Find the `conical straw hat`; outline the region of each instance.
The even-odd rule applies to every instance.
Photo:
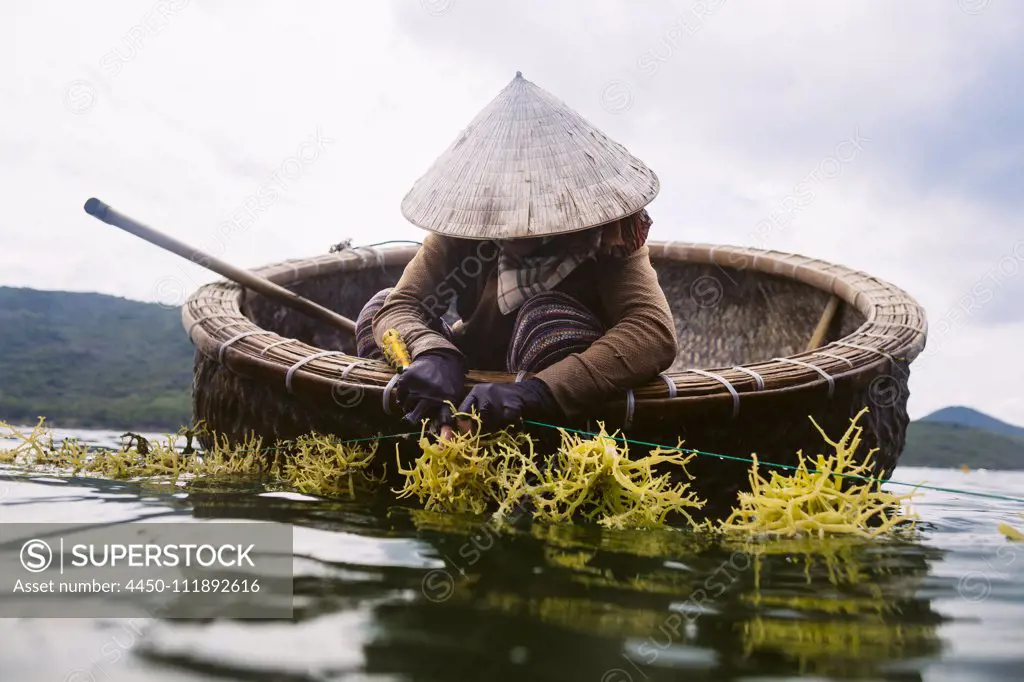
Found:
[[[402,202],[402,212],[410,222],[427,230],[455,237],[478,239],[512,239],[568,233],[600,225],[636,213],[652,201],[659,191],[659,180],[651,169],[555,97],[517,73],[514,79],[489,103],[411,189]]]

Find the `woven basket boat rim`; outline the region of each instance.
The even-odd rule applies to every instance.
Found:
[[[646,401],[651,407],[692,403],[693,399],[719,401],[757,393],[765,394],[825,384],[853,374],[874,370],[880,363],[911,362],[922,352],[928,334],[925,312],[913,297],[891,283],[851,268],[798,254],[736,246],[682,242],[649,242],[651,261],[671,261],[718,265],[725,271],[750,269],[800,282],[835,295],[865,316],[865,322],[850,334],[817,349],[780,358],[770,358],[736,367],[700,367],[669,371],[633,391],[638,411]],[[395,372],[385,363],[320,348],[264,330],[240,312],[242,286],[223,280],[201,286],[182,306],[182,322],[197,350],[242,375],[258,367],[263,377],[269,371],[280,376],[282,390],[301,395],[312,384],[359,389],[382,395]],[[354,247],[341,252],[279,262],[259,268],[255,272],[284,287],[317,276],[404,265],[418,251],[416,245],[384,248]],[[514,373],[469,371],[467,385],[488,381],[514,382]],[[670,398],[669,383],[674,384],[676,396]]]

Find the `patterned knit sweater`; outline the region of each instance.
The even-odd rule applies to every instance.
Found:
[[[607,332],[584,352],[570,355],[536,374],[549,388],[562,409],[571,417],[583,413],[587,407],[615,396],[622,390],[644,384],[671,365],[676,355],[676,337],[672,314],[649,258],[648,246],[642,246],[626,257],[602,255],[577,267],[556,289],[574,297],[600,318]],[[373,319],[373,333],[378,345],[384,332],[395,327],[405,340],[413,357],[430,349],[447,348],[463,352],[471,369],[504,371],[507,349],[513,334],[515,314],[502,315],[497,304],[497,265],[499,249],[493,242],[452,238],[430,233],[406,269],[395,288]],[[463,324],[454,344],[427,325],[445,312],[453,295]]]

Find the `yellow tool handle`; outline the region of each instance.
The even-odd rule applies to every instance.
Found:
[[[382,350],[386,358],[396,369],[400,375],[412,362],[411,355],[399,332],[395,328],[390,328],[382,336]],[[443,440],[448,440],[454,436],[454,431],[451,425],[443,424],[438,429],[439,437]]]
[[[382,337],[382,351],[389,362],[400,372],[407,368],[412,362],[408,348],[398,331],[394,328],[386,330]]]

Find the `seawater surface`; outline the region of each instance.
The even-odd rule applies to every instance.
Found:
[[[598,527],[521,525],[498,530],[481,519],[427,512],[395,503],[389,496],[327,501],[241,483],[195,484],[187,488],[85,478],[51,478],[0,467],[0,523],[67,521],[118,524],[151,520],[202,523],[213,520],[269,519],[294,525],[295,618],[288,621],[57,619],[0,618],[0,680],[71,682],[238,680],[531,680],[619,682],[670,680],[1024,680],[1024,544],[1012,544],[995,529],[1001,520],[1022,527],[1024,505],[951,493],[923,492],[913,505],[921,520],[915,536],[880,542],[845,538],[761,542],[721,541],[677,531],[610,531]],[[1024,473],[898,468],[894,480],[1024,496]],[[117,446],[116,432],[56,431],[100,445]]]

